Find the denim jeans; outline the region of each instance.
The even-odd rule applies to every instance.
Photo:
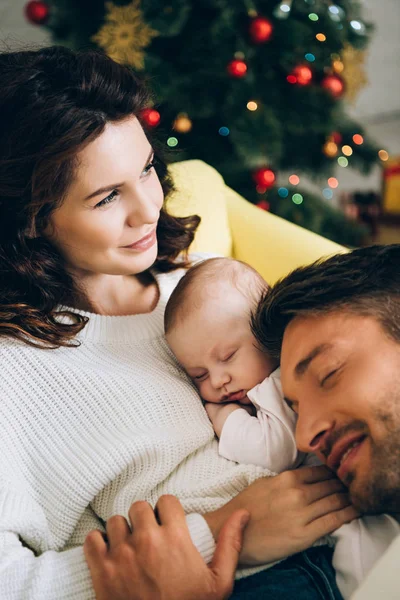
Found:
[[[271,568],[235,582],[234,590],[230,600],[343,600],[341,595],[336,585],[335,574],[332,564],[332,556],[333,550],[327,546],[312,547],[306,551],[292,556]]]

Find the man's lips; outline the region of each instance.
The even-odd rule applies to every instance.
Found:
[[[365,433],[353,433],[342,438],[335,444],[328,457],[326,463],[328,467],[337,473],[341,479],[339,471],[344,471],[346,461],[355,453],[354,450],[363,442],[366,437]]]

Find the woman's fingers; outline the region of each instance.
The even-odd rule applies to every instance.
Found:
[[[83,547],[85,556],[88,562],[91,561],[100,559],[105,557],[108,549],[107,544],[104,533],[98,530],[92,530],[87,534]]]
[[[110,547],[113,547],[124,542],[132,532],[125,518],[121,515],[113,515],[107,522],[106,527],[107,535]]]
[[[156,518],[153,509],[149,503],[145,501],[137,501],[130,506],[129,513],[129,517],[131,524],[133,533],[142,529],[148,529],[149,527],[153,527],[157,525]]]
[[[236,570],[242,546],[244,530],[248,523],[250,518],[250,513],[244,510],[240,510],[232,514],[225,523],[220,532],[215,552],[210,567],[217,577],[218,590],[223,598],[228,598],[231,594]]]
[[[155,509],[158,520],[161,525],[175,525],[183,523],[186,525],[186,522],[184,510],[179,500],[175,496],[169,495],[162,495],[158,501]]]

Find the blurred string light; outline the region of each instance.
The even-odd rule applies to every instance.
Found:
[[[318,15],[315,13],[310,13],[308,16],[309,19],[314,22],[318,21],[319,19]]]
[[[332,21],[336,23],[340,23],[345,17],[345,11],[340,7],[334,4],[331,4],[328,8],[328,14]]]
[[[218,132],[220,135],[225,137],[229,135],[230,133],[230,131],[228,127],[223,126],[219,128]]]
[[[336,156],[337,152],[338,152],[338,148],[337,144],[333,141],[332,140],[328,140],[324,145],[323,147],[323,151],[326,156],[331,158],[335,156]]]
[[[317,40],[321,42],[325,42],[327,38],[326,39],[326,35],[322,33],[317,33],[319,34],[315,34],[317,35],[315,36]]]
[[[378,153],[379,158],[383,161],[387,161],[389,159],[389,155],[387,151],[382,149],[381,148]]]
[[[247,104],[247,109],[251,111],[256,111],[258,107],[258,104],[254,101],[249,101]]]
[[[353,153],[353,149],[348,145],[343,145],[341,151],[342,149],[342,153],[346,156],[351,156]]]
[[[175,137],[169,137],[167,140],[167,145],[170,147],[176,147],[178,144],[178,139]]]
[[[343,167],[347,167],[349,163],[348,159],[346,157],[342,156],[338,158],[337,161],[339,165],[339,166]]]
[[[364,141],[364,140],[363,136],[359,134],[354,134],[352,140],[353,138],[353,142],[357,145],[362,145]]]
[[[280,187],[278,190],[278,195],[282,198],[287,198],[289,194],[289,193],[288,189],[284,187]]]
[[[359,35],[363,35],[365,34],[366,28],[365,24],[358,20],[351,20],[350,23],[350,25],[355,33]]]
[[[298,205],[302,204],[303,200],[303,196],[299,193],[295,193],[294,195],[293,193],[292,199],[293,203],[297,204]]]
[[[291,12],[292,0],[287,0],[281,3],[274,9],[273,14],[276,18],[283,20],[288,18]]]
[[[328,188],[324,188],[322,192],[324,197],[327,199],[332,199],[333,195],[333,193],[332,189]]]
[[[336,189],[337,188],[339,184],[338,180],[334,177],[330,177],[328,180],[328,184],[330,188]]]
[[[288,179],[291,184],[294,185],[298,185],[300,181],[300,178],[295,174],[291,174]]]
[[[315,60],[315,55],[311,53],[306,53],[305,55],[305,59],[310,62],[314,62]]]

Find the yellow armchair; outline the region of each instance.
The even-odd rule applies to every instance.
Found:
[[[294,268],[311,262],[323,256],[344,251],[343,247],[318,235],[262,210],[248,202],[225,184],[221,176],[214,168],[199,160],[192,160],[171,164],[170,170],[176,189],[168,202],[169,211],[176,216],[200,215],[202,220],[191,249],[195,252],[209,252],[234,257],[250,264],[271,284]]]

